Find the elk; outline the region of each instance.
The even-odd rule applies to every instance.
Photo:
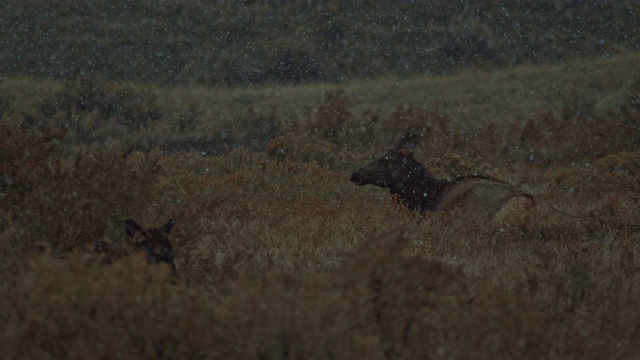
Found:
[[[175,224],[175,220],[171,219],[164,226],[157,228],[148,228],[144,229],[132,219],[126,219],[125,224],[126,232],[129,237],[131,242],[136,250],[146,250],[147,254],[147,262],[151,264],[165,263],[170,267],[172,275],[177,275],[177,269],[174,263],[172,246],[168,236]]]
[[[458,177],[451,180],[436,178],[419,162],[414,159],[413,151],[419,140],[419,135],[407,133],[393,146],[378,158],[351,175],[350,181],[360,186],[369,184],[389,189],[391,194],[396,196],[411,210],[418,210],[424,214],[427,211],[458,211],[462,216],[478,218],[494,225],[523,228],[529,228],[537,219],[537,208],[533,197],[510,184],[491,177],[476,175]]]

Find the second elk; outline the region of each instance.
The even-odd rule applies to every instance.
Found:
[[[491,177],[475,175],[458,177],[451,180],[435,178],[421,163],[414,159],[413,150],[420,139],[418,135],[407,133],[381,156],[351,175],[350,181],[360,186],[369,184],[389,189],[391,193],[397,196],[410,210],[429,211],[455,211],[463,218],[473,218],[482,220],[493,225],[524,229],[529,228],[538,220],[537,208],[533,197],[510,184]]]
[[[130,241],[136,250],[142,250],[147,252],[147,263],[164,263],[168,265],[171,270],[171,275],[177,275],[177,270],[173,258],[173,251],[171,243],[169,239],[169,235],[175,223],[174,219],[169,220],[166,224],[158,228],[148,228],[144,229],[132,219],[128,219],[124,222],[127,234],[130,238]]]

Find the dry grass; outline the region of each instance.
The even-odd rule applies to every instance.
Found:
[[[77,84],[2,83],[9,109],[0,128],[0,293],[0,358],[495,358],[633,358],[639,354],[640,314],[640,241],[638,89],[597,71],[591,81],[576,82],[587,94],[597,94],[588,84],[610,84],[624,94],[585,114],[583,104],[565,100],[557,110],[549,100],[528,116],[527,126],[512,125],[506,115],[478,124],[463,121],[449,113],[434,111],[436,99],[423,106],[395,104],[389,114],[373,106],[361,111],[357,99],[369,98],[352,86],[320,96],[307,115],[294,119],[242,107],[217,123],[198,89],[194,90],[196,129],[183,132],[186,137],[209,126],[227,130],[227,151],[215,157],[197,151],[166,151],[166,129],[179,127],[175,113],[189,114],[191,101],[170,105],[164,100],[183,90],[160,90],[96,80],[94,88],[103,90],[102,103],[157,110],[161,116],[154,124],[131,128],[128,133],[103,124],[126,124],[126,113],[84,109],[64,102],[49,117],[35,110],[29,114],[39,125],[27,122],[18,110],[78,92]],[[354,187],[348,180],[350,172],[409,128],[431,135],[415,155],[441,177],[482,171],[515,183],[538,198],[542,224],[526,234],[489,228],[445,213],[430,213],[424,218],[397,205],[382,189]],[[179,280],[171,280],[166,266],[147,265],[143,256],[122,257],[109,266],[101,265],[94,250],[97,242],[123,243],[126,239],[123,220],[131,217],[144,224],[158,225],[173,217],[178,220],[171,234]],[[550,71],[549,78],[568,76],[559,68],[516,68],[517,94],[522,94],[535,74]],[[108,147],[82,141],[78,131],[92,117],[97,137],[110,139]],[[481,84],[484,74],[435,79],[433,84]],[[66,118],[78,120],[78,129],[61,126]],[[147,148],[127,137],[148,136]],[[497,91],[507,101],[529,102]],[[224,128],[224,122],[244,124],[245,128]],[[112,96],[126,90],[134,99]],[[506,81],[506,72],[490,76]],[[500,110],[519,116],[510,106]],[[284,125],[273,130],[274,118]]]

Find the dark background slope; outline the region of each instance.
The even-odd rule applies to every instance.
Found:
[[[22,75],[51,78],[62,78],[89,73],[97,73],[109,78],[165,84],[191,84],[218,85],[277,82],[334,81],[391,74],[406,76],[421,73],[447,73],[470,65],[493,69],[524,63],[549,63],[576,57],[606,56],[637,49],[640,18],[640,3],[633,1],[523,1],[484,1],[467,3],[444,1],[394,2],[381,1],[339,2],[318,1],[302,2],[126,1],[9,1],[0,8],[0,76]]]

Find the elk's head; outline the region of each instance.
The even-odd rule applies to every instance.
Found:
[[[174,219],[169,220],[164,226],[157,228],[150,228],[144,229],[132,219],[126,219],[125,224],[126,232],[135,248],[141,250],[146,250],[147,254],[147,261],[150,263],[165,263],[169,265],[173,275],[177,275],[177,270],[173,260],[173,253],[171,243],[169,239],[169,235],[175,223]]]
[[[413,174],[419,169],[423,167],[413,157],[413,151],[420,139],[416,134],[407,133],[398,142],[379,157],[356,172],[352,174],[350,180],[357,185],[362,186],[368,184],[376,185],[376,186],[393,188],[406,182],[408,177],[419,174]]]

